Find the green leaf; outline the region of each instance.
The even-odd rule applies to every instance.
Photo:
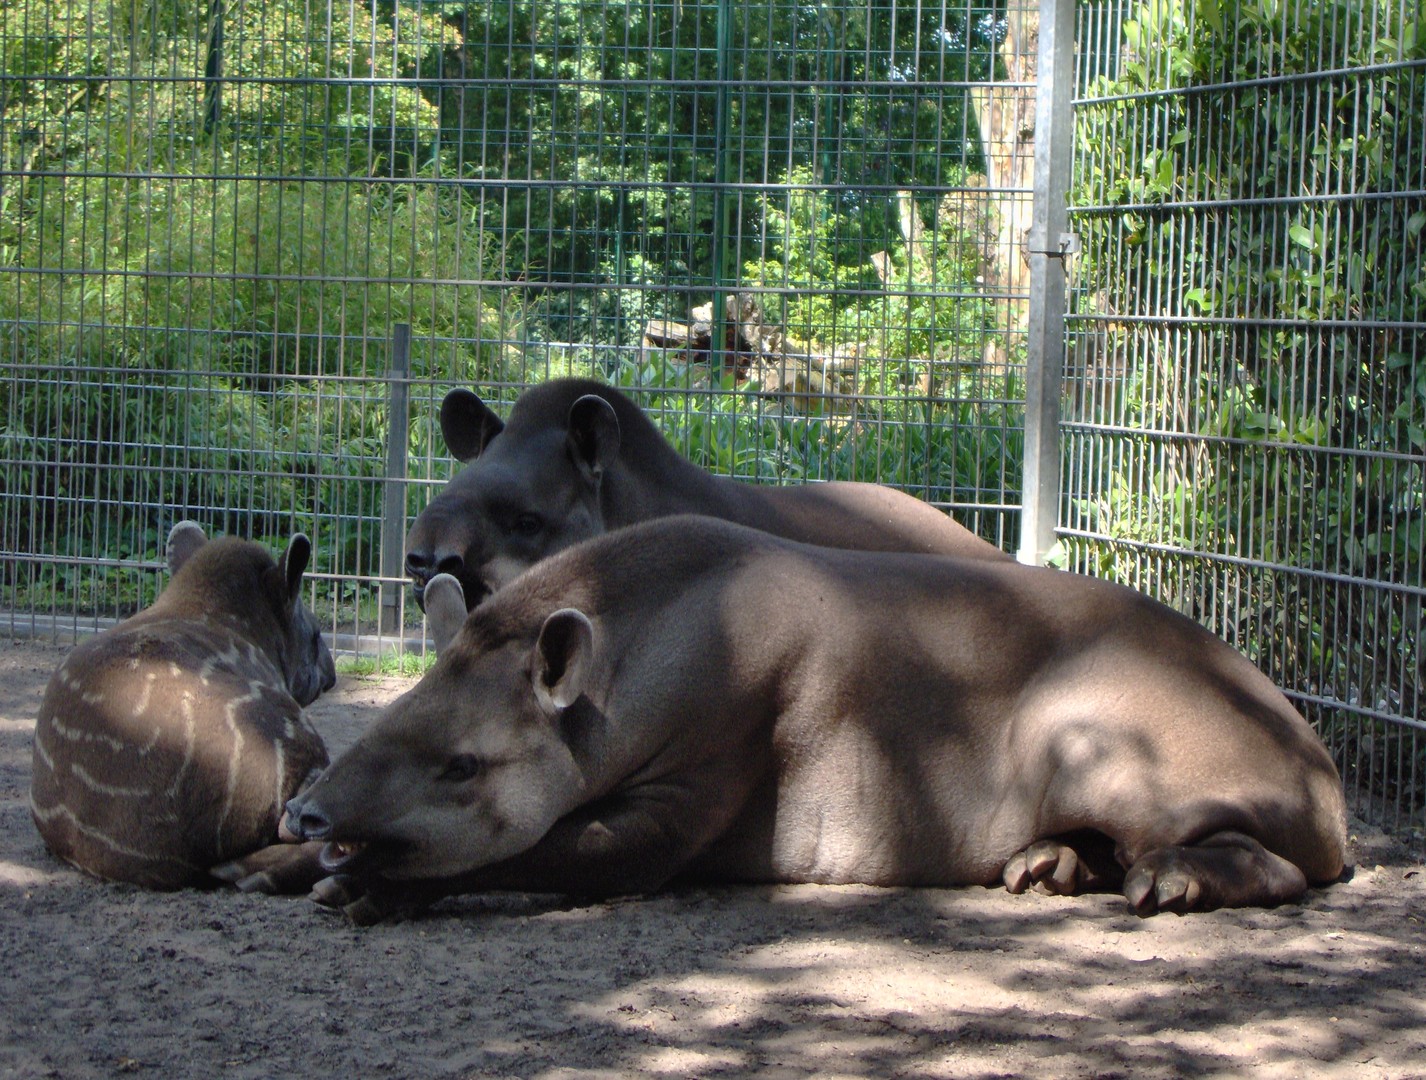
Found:
[[[1292,224],[1289,229],[1289,237],[1295,244],[1309,251],[1317,251],[1317,242],[1312,230],[1300,224]]]

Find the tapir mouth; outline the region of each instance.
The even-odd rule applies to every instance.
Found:
[[[481,602],[492,594],[494,590],[488,583],[480,580],[472,581],[458,577],[465,597],[468,611],[474,610]],[[425,602],[426,584],[425,580],[413,577],[413,592],[418,606],[423,613],[426,609]]]
[[[366,844],[357,842],[347,842],[331,841],[324,846],[319,857],[322,868],[330,872],[349,871],[360,859],[366,850]]]

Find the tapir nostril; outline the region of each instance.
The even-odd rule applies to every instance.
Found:
[[[331,833],[331,823],[317,807],[305,803],[303,797],[299,796],[287,802],[286,811],[288,828],[301,840],[307,841],[327,839]]]

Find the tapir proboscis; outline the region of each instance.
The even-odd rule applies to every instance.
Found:
[[[708,518],[674,517],[611,533],[545,560],[461,619],[462,603],[432,605],[441,659],[288,807],[287,827],[307,840],[322,840],[326,878],[314,894],[361,920],[457,891],[520,890],[594,897],[649,892],[674,879],[941,886],[1003,882],[1011,891],[1121,888],[1139,915],[1282,903],[1343,874],[1346,846],[1341,778],[1322,742],[1271,681],[1238,652],[1191,620],[1124,586],[1048,569],[976,560],[818,549]],[[436,578],[432,596],[456,589],[452,578]]]
[[[803,542],[843,549],[919,552],[1008,561],[1011,557],[935,508],[897,489],[864,482],[813,483],[788,486],[757,485],[710,475],[680,456],[633,402],[613,387],[585,379],[559,379],[528,389],[517,399],[505,423],[470,390],[453,390],[443,402],[439,419],[448,449],[466,465],[414,520],[406,541],[406,568],[423,606],[425,584],[439,572],[457,577],[469,607],[540,559],[604,531],[674,514],[701,514],[728,520]]]
[[[150,607],[72,649],[49,682],[38,715],[33,752],[32,815],[47,846],[55,855],[100,878],[163,889],[215,883],[209,871],[222,864],[230,881],[256,874],[267,889],[291,866],[306,874],[316,855],[278,842],[282,808],[312,772],[329,763],[325,746],[301,710],[336,682],[333,658],[299,595],[311,548],[305,535],[294,535],[279,562],[256,543],[230,538],[208,540],[198,524],[182,521],[171,530],[166,553],[172,579]]]

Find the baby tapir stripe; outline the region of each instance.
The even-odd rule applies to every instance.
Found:
[[[335,682],[332,658],[299,596],[311,545],[299,533],[277,563],[257,544],[228,538],[207,542],[198,526],[185,522],[175,526],[168,546],[173,579],[151,608],[79,645],[51,677],[36,725],[31,803],[33,817],[46,844],[57,856],[98,877],[165,889],[209,882],[208,869],[278,842],[280,811],[313,770],[327,764],[326,747],[301,710]]]

